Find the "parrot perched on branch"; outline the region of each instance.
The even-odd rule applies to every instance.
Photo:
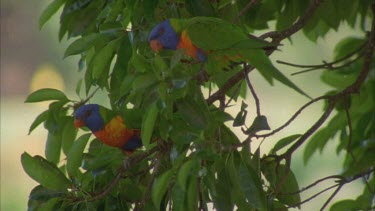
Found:
[[[141,134],[139,129],[128,129],[125,124],[123,118],[112,111],[104,107],[97,104],[87,104],[79,107],[75,110],[74,115],[75,120],[74,123],[75,127],[78,128],[85,126],[90,129],[93,134],[102,142],[107,145],[114,147],[120,148],[123,152],[129,155],[138,148],[142,147],[142,143],[140,135]]]
[[[274,46],[275,45],[255,37],[250,37],[239,27],[221,19],[210,17],[196,17],[189,19],[168,19],[158,24],[151,31],[148,40],[153,51],[157,52],[163,49],[175,50],[184,49],[184,53],[189,56],[200,62],[206,62],[209,54],[224,50],[224,53],[232,54],[235,53],[234,55],[225,55],[225,59],[239,59],[242,57],[241,50],[258,49]]]
[[[155,26],[151,31],[148,39],[150,46],[155,53],[162,49],[175,50],[181,49],[185,54],[193,58],[197,61],[208,64],[206,70],[211,75],[217,73],[216,71],[225,68],[232,62],[246,62],[255,67],[268,82],[273,86],[273,78],[298,92],[310,98],[304,91],[299,88],[276,68],[266,54],[264,49],[272,48],[276,48],[277,45],[248,34],[239,27],[231,23],[221,19],[212,17],[196,17],[188,19],[167,19]]]

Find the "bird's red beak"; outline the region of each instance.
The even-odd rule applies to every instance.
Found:
[[[150,42],[150,46],[154,52],[157,52],[163,48],[162,44],[156,39],[155,40],[151,40]]]
[[[74,121],[74,125],[76,128],[80,128],[84,126],[85,125],[83,120],[79,119],[75,119]]]

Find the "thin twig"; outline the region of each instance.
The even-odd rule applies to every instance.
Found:
[[[330,97],[325,95],[316,98],[310,101],[304,105],[298,110],[297,111],[289,120],[282,125],[276,129],[272,131],[269,133],[264,134],[260,135],[257,135],[254,137],[259,138],[263,137],[263,138],[271,136],[280,131],[286,127],[299,116],[300,113],[301,115],[301,112],[312,104],[318,101],[327,99]]]
[[[321,209],[320,209],[321,211],[325,209],[325,208],[336,195],[344,185],[346,183],[343,183],[339,185],[336,189],[327,200],[323,205]]]
[[[234,23],[238,21],[238,19],[242,16],[258,2],[258,0],[251,0],[240,12],[233,20],[232,22]]]
[[[273,43],[278,44],[284,39],[291,36],[292,35],[303,28],[303,27],[315,12],[321,1],[319,0],[314,0],[310,6],[307,9],[304,14],[300,17],[298,21],[297,21],[288,28],[280,32],[271,32],[264,34],[258,38],[264,39],[268,37],[276,37],[278,38],[273,38]],[[244,77],[243,72],[239,72],[233,76],[227,80],[227,81],[221,88],[211,95],[206,100],[207,104],[210,105],[214,102],[219,99],[236,84],[241,81]],[[265,50],[267,55],[271,55],[276,49],[272,48],[274,49]],[[243,71],[246,73],[248,73],[255,68],[251,66],[248,66],[248,69]]]
[[[311,188],[316,186],[318,184],[327,180],[332,179],[340,179],[340,180],[344,178],[343,176],[339,175],[330,175],[332,176],[328,176],[317,180],[311,184],[297,191],[293,192],[282,193],[278,193],[278,195],[293,195],[301,193]]]
[[[246,72],[244,72],[245,78],[248,86],[253,96],[256,106],[257,116],[261,116],[260,107],[260,102],[258,97],[255,91],[253,86],[252,85],[248,75]],[[246,63],[243,65],[245,65],[244,69],[246,69]]]

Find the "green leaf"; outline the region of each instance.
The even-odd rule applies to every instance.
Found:
[[[185,0],[186,8],[189,12],[191,14],[194,16],[215,16],[215,11],[213,7],[209,1],[207,0]]]
[[[49,112],[51,111],[47,110],[38,115],[31,125],[29,129],[29,133],[27,134],[31,134],[31,132],[43,122],[47,120],[49,116]]]
[[[61,135],[60,133],[55,133],[49,132],[48,134],[45,151],[45,155],[47,160],[51,162],[57,164],[60,160],[61,144],[62,140]]]
[[[146,113],[145,114],[142,125],[141,135],[142,139],[142,142],[146,149],[147,149],[150,147],[150,143],[154,128],[155,124],[159,111],[156,103],[153,103],[148,109]]]
[[[207,111],[203,108],[196,102],[192,100],[183,100],[177,104],[178,111],[181,115],[184,120],[191,126],[195,128],[203,130],[208,127],[209,118],[207,114],[208,111]]]
[[[102,34],[92,33],[94,34],[90,34],[76,40],[69,45],[64,54],[64,58],[68,57],[69,56],[78,54],[82,53],[92,47],[93,47],[96,42],[99,38],[104,37]]]
[[[193,177],[198,177],[197,172],[199,169],[199,162],[197,159],[193,159],[184,163],[181,167],[178,173],[177,177],[177,181],[183,191],[186,191],[188,180]]]
[[[81,136],[75,141],[69,152],[67,156],[67,162],[66,166],[68,174],[71,178],[76,177],[79,170],[79,166],[80,168],[82,164],[83,152],[91,135],[91,133],[89,133]]]
[[[156,178],[152,188],[152,192],[151,194],[154,205],[159,211],[160,209],[160,205],[165,193],[167,193],[166,192],[171,181],[173,175],[173,171],[171,169],[169,170],[168,170],[158,177]]]
[[[240,112],[237,114],[233,122],[233,126],[235,127],[244,125],[245,123],[246,118],[247,114],[247,109],[246,111],[247,105],[244,101],[242,101],[241,108]]]
[[[71,183],[59,169],[55,165],[41,157],[37,155],[37,156],[32,157],[25,151],[21,156],[21,161],[24,171],[33,179],[39,183],[43,186],[50,189],[55,190],[66,192],[71,187]]]
[[[63,152],[67,155],[76,137],[78,130],[75,128],[74,123],[74,118],[72,117],[67,117],[67,119],[65,122],[62,132],[62,146]]]
[[[265,116],[261,115],[262,116],[257,116],[254,120],[252,124],[245,132],[245,134],[253,134],[259,131],[264,130],[270,130],[270,128],[268,124],[267,119]]]
[[[60,198],[66,194],[62,192],[49,189],[48,189],[40,185],[37,186],[31,190],[29,197],[28,206],[28,210],[32,211],[33,210],[53,210],[52,206],[54,207]]]
[[[349,211],[355,211],[359,210],[359,206],[356,202],[355,200],[348,199],[346,200],[342,200],[335,203],[330,207],[330,211],[344,211],[342,210]]]
[[[39,18],[39,29],[43,29],[42,28],[47,21],[58,11],[60,7],[64,4],[65,0],[53,0],[42,13]]]
[[[92,62],[91,61],[90,65],[93,69],[92,76],[94,79],[98,79],[103,76],[101,75],[105,72],[108,72],[109,69],[113,58],[115,54],[116,49],[120,39],[116,39],[116,40],[111,41],[106,45],[98,52],[95,55]]]
[[[256,172],[249,166],[248,166],[243,162],[241,162],[238,171],[239,171],[238,176],[240,186],[250,204],[255,208],[259,209],[260,210],[267,210],[266,196],[265,195],[262,188],[262,183]]]
[[[272,83],[272,78],[274,78],[282,83],[287,86],[293,89],[299,93],[309,98],[311,98],[303,91],[299,88],[276,68],[272,63],[263,50],[259,50],[253,49],[254,50],[250,50],[246,53],[246,57],[250,63],[250,64],[254,66],[271,85]]]
[[[48,88],[43,88],[45,89],[40,89],[30,94],[25,101],[25,103],[32,103],[45,101],[52,100],[68,101],[68,99],[64,93],[56,89]]]
[[[279,140],[275,145],[270,152],[272,154],[276,153],[279,150],[283,148],[293,142],[302,135],[300,134],[294,134],[296,135],[291,135],[282,139]]]
[[[154,85],[155,85],[159,82],[157,78],[156,78],[154,74],[150,73],[146,74],[143,74],[136,77],[133,82],[133,89],[135,90],[139,90],[149,88]]]
[[[295,175],[293,171],[286,166],[282,164],[277,167],[275,171],[279,171],[277,172],[276,172],[278,179],[277,185],[281,194],[279,194],[275,197],[284,204],[292,206],[293,205],[298,204],[301,202],[301,198],[299,193],[295,194],[282,194],[285,193],[290,193],[294,192],[299,191],[299,187],[296,176]],[[285,174],[286,178],[282,178]]]

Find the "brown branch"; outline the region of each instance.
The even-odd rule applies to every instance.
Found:
[[[330,115],[333,110],[335,105],[337,101],[330,98],[328,106],[326,110],[314,125],[310,127],[310,129],[305,132],[286,152],[284,154],[280,155],[280,158],[290,158],[290,157],[294,151],[300,147],[318,128],[325,122]]]
[[[278,43],[282,40],[288,37],[289,37],[303,28],[311,17],[312,17],[321,2],[321,0],[312,0],[312,2],[301,17],[293,24],[288,28],[282,31],[278,32],[279,31],[268,32],[258,37],[264,39],[269,38],[269,37],[273,39],[273,42]]]
[[[309,68],[307,69],[293,73],[290,75],[294,75],[311,71],[321,69],[327,69],[332,70],[341,68],[349,65],[353,63],[359,59],[363,57],[364,52],[362,50],[366,47],[367,41],[360,46],[360,47],[337,60],[331,62],[327,62],[323,61],[323,64],[313,65],[304,65],[291,63],[279,60],[276,61],[277,63],[294,67],[301,68]],[[355,58],[350,61],[338,66],[333,66],[344,61],[350,58],[356,54],[359,53],[359,55]]]
[[[344,177],[340,175],[333,175],[329,176],[319,179],[311,184],[305,187],[300,189],[300,190],[294,192],[282,193],[278,193],[278,195],[293,195],[301,193],[313,187],[314,187],[320,183],[330,179],[344,179]]]
[[[302,111],[312,104],[316,102],[322,100],[327,99],[330,97],[325,95],[316,98],[310,101],[301,107],[288,121],[276,129],[270,132],[270,133],[259,135],[255,135],[256,138],[260,138],[263,137],[263,138],[271,136],[280,131],[286,127],[300,115]]]
[[[252,85],[248,75],[246,72],[244,72],[245,78],[248,86],[253,96],[256,106],[257,116],[261,116],[260,107],[260,102],[258,97],[255,91],[253,86]],[[245,68],[243,69],[246,69],[246,64],[245,62]]]
[[[280,32],[271,32],[264,34],[258,38],[264,39],[268,37],[272,37],[273,39],[273,43],[278,44],[284,39],[292,35],[298,31],[303,28],[303,27],[311,17],[312,16],[319,5],[321,1],[319,0],[314,0],[310,6],[308,7],[303,16],[300,17],[298,21],[297,21],[288,28]],[[243,72],[239,72],[233,76],[227,80],[227,81],[221,88],[211,95],[210,96],[210,97],[206,99],[207,104],[210,105],[214,102],[219,99],[236,84],[241,81],[244,77]],[[276,49],[273,48],[266,51],[266,55],[271,55]],[[247,74],[252,70],[255,68],[251,66],[248,66],[248,69],[243,71]]]
[[[325,208],[334,197],[335,195],[336,197],[336,195],[344,185],[346,183],[343,183],[339,185],[336,189],[327,200],[323,205],[321,209],[319,210],[323,211]]]
[[[233,20],[232,22],[234,23],[238,21],[238,19],[242,16],[258,2],[258,0],[251,0],[240,12]]]
[[[369,171],[359,173],[351,178],[349,179],[337,175],[340,180],[334,185],[328,187],[308,198],[298,203],[288,206],[288,208],[292,207],[296,207],[301,205],[315,198],[321,194],[333,188],[338,187],[334,192],[329,198],[324,205],[321,210],[326,206],[328,205],[328,204],[342,187],[343,186],[346,184],[350,183],[368,174],[374,173],[375,171],[375,169],[374,169],[367,170]]]

